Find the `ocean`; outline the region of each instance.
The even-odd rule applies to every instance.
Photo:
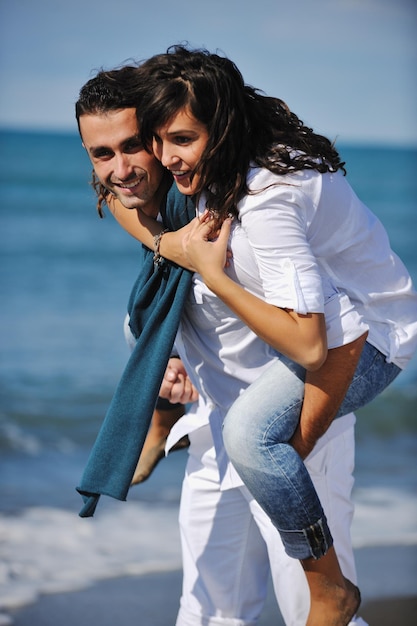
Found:
[[[149,481],[131,490],[127,504],[102,498],[94,519],[78,518],[82,500],[75,491],[91,448],[129,354],[123,338],[122,326],[130,289],[138,270],[137,243],[120,229],[109,214],[101,221],[96,214],[94,192],[88,184],[91,168],[77,135],[4,131],[0,133],[0,259],[1,326],[0,341],[0,612],[35,600],[39,593],[76,590],[104,578],[181,568],[177,516],[186,452],[176,452],[161,463]],[[356,510],[352,533],[354,547],[417,545],[417,357],[381,397],[358,413],[354,498]],[[347,165],[349,180],[358,194],[381,219],[389,234],[393,249],[401,256],[417,284],[417,150],[360,146],[338,146]]]

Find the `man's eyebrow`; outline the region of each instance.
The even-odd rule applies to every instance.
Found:
[[[130,143],[135,142],[142,143],[141,138],[139,133],[136,134],[128,138],[124,141],[122,143],[123,146]]]
[[[99,145],[97,146],[89,146],[89,151],[92,153],[107,151],[111,149],[107,146],[103,145]]]
[[[122,141],[120,145],[122,149],[132,143],[141,143],[141,139],[139,134],[136,134],[129,137]],[[90,146],[88,150],[92,153],[96,153],[109,151],[113,151],[113,150],[110,146],[104,145],[100,145],[96,146]]]

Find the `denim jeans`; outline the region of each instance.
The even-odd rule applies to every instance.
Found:
[[[278,360],[236,400],[226,416],[223,427],[224,444],[230,459],[251,493],[268,515],[280,533],[286,552],[296,559],[319,558],[325,554],[333,542],[326,518],[310,477],[301,458],[288,442],[298,425],[304,392],[305,369],[280,355]],[[338,417],[354,411],[368,403],[388,386],[401,370],[395,365],[386,362],[386,357],[370,344],[366,343],[349,389],[339,410]]]

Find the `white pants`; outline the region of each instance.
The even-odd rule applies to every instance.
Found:
[[[220,492],[218,471],[209,427],[205,426],[190,434],[191,444],[183,486],[180,510],[180,523],[184,576],[181,603],[176,626],[251,626],[257,623],[265,601],[269,571],[271,571],[275,593],[286,626],[304,626],[309,612],[309,592],[305,576],[299,561],[292,559],[285,554],[278,532],[244,486]],[[325,511],[333,535],[335,547],[344,575],[356,584],[356,573],[350,535],[353,507],[351,500],[352,476],[354,461],[354,429],[353,427],[328,442],[320,451],[308,460],[308,468]],[[366,624],[359,618],[353,625]]]

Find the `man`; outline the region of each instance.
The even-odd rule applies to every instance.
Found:
[[[114,197],[120,200],[125,207],[139,209],[145,214],[156,219],[159,214],[159,207],[171,183],[166,171],[154,157],[144,150],[138,136],[136,109],[128,95],[117,90],[116,83],[112,82],[113,73],[107,73],[106,78],[108,86],[97,79],[92,81],[83,105],[95,113],[87,116],[77,117],[80,134],[88,144],[88,153],[94,167],[93,176],[93,185],[97,191],[99,216],[103,216],[101,204],[109,193]],[[176,359],[172,359],[168,365],[162,390],[168,401],[160,398],[153,416],[152,424],[145,442],[132,483],[137,484],[147,479],[158,462],[163,458],[166,439],[172,426],[184,413],[184,404],[194,402],[198,395],[183,369],[179,370]],[[131,76],[130,68],[124,68],[114,74],[122,84]],[[187,438],[183,437],[172,449],[180,449],[187,445]],[[84,134],[81,133],[81,124],[85,127]],[[107,140],[112,135],[111,147]]]
[[[271,571],[275,592],[286,624],[298,625],[305,624],[309,602],[308,589],[300,564],[286,555],[276,529],[242,484],[228,461],[222,444],[219,412],[202,391],[197,404],[173,426],[167,447],[188,434],[190,441],[189,456],[181,501],[180,520],[183,553],[184,583],[177,626],[256,624],[265,599],[268,571]],[[100,73],[81,90],[76,110],[80,133],[99,182],[99,210],[104,199],[111,208],[117,220],[124,225],[125,216],[112,204],[111,196],[118,198],[130,211],[131,219],[141,219],[141,213],[155,218],[165,200],[166,190],[170,183],[162,173],[160,167],[138,142],[138,127],[136,119],[136,103],[128,100],[128,82],[134,79],[134,69],[124,68],[119,72]],[[306,462],[330,523],[344,574],[354,582],[356,577],[349,532],[353,509],[350,499],[353,465],[354,415],[348,415],[338,420],[318,443]],[[178,360],[176,365],[170,362],[177,388],[184,391],[183,400],[195,399],[195,393],[181,364]],[[168,370],[160,393],[171,399],[176,399],[168,389],[172,372]],[[365,624],[361,619],[350,623]]]

